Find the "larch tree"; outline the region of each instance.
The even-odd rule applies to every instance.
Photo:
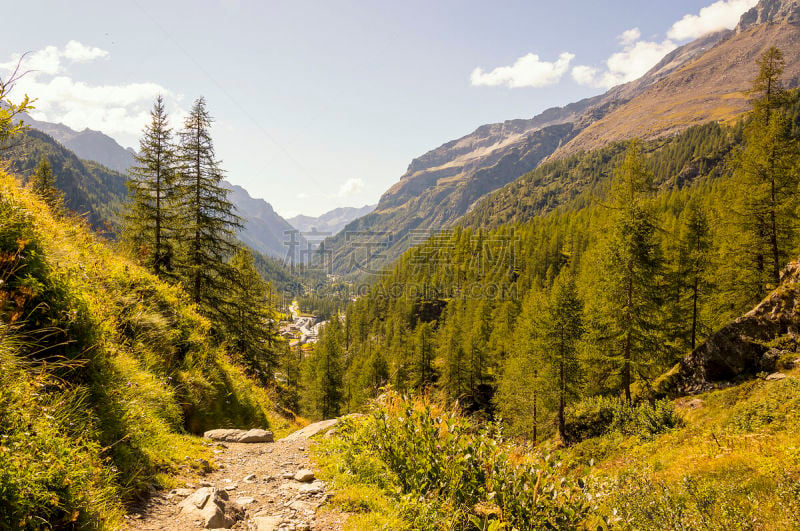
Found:
[[[175,177],[176,163],[176,155],[163,98],[160,94],[151,111],[151,122],[145,127],[140,143],[140,150],[136,158],[136,165],[131,169],[128,184],[132,199],[126,217],[125,235],[134,247],[135,252],[157,276],[172,276],[175,250],[174,243],[178,236],[179,220]]]
[[[234,353],[239,356],[250,374],[257,377],[265,384],[271,384],[273,379],[272,375],[277,365],[277,357],[275,346],[277,342],[273,328],[276,317],[273,306],[272,286],[263,280],[255,268],[252,253],[246,249],[240,247],[231,259],[230,264],[233,269],[233,273],[228,292],[228,313],[224,321],[227,339]]]
[[[740,269],[741,283],[749,293],[749,304],[758,300],[779,283],[781,268],[789,259],[796,243],[798,188],[800,184],[800,145],[797,138],[792,135],[792,125],[783,105],[788,96],[781,83],[784,66],[783,54],[774,47],[766,51],[759,61],[760,71],[751,92],[754,96],[753,108],[743,132],[743,145],[733,158],[733,175],[734,183],[731,208],[736,218],[736,230],[741,236],[737,250],[743,263]]]
[[[210,131],[212,120],[206,108],[205,98],[200,97],[194,104],[184,123],[184,129],[179,133],[180,141],[178,149],[178,183],[182,216],[182,237],[185,247],[181,255],[180,268],[182,280],[193,301],[199,305],[203,312],[220,322],[224,322],[227,311],[226,290],[234,275],[234,271],[227,261],[237,249],[236,230],[241,227],[241,219],[235,214],[233,205],[228,199],[229,190],[222,186],[223,173],[216,158]]]
[[[543,337],[541,343],[546,348],[542,354],[547,362],[551,380],[557,382],[556,396],[557,404],[557,428],[560,436],[564,441],[566,428],[565,413],[567,405],[580,396],[581,370],[579,355],[579,345],[584,333],[583,316],[583,304],[578,294],[574,277],[566,270],[555,279],[549,295],[542,329]]]
[[[51,165],[46,156],[42,156],[39,163],[36,168],[31,179],[31,189],[51,207],[55,211],[59,211],[63,205],[63,194],[56,188],[56,179],[53,173]]]
[[[626,152],[624,160],[615,170],[612,180],[610,204],[611,222],[604,246],[597,294],[604,328],[601,344],[606,356],[619,371],[621,380],[620,385],[627,401],[631,402],[631,387],[635,373],[645,375],[661,348],[658,336],[658,279],[661,267],[659,248],[655,237],[656,223],[650,202],[653,186],[653,176],[643,160],[639,141],[632,141]]]
[[[707,215],[701,206],[693,202],[688,205],[681,241],[683,259],[682,264],[683,279],[688,287],[691,307],[690,344],[691,350],[695,350],[698,334],[702,331],[700,327],[699,305],[708,285],[708,269],[712,251],[710,229]]]

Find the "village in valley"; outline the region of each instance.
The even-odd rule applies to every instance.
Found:
[[[303,345],[316,343],[321,327],[325,325],[325,321],[317,320],[317,317],[311,314],[304,313],[300,310],[298,302],[295,299],[290,306],[289,321],[281,321],[280,326],[280,335],[288,342],[290,347],[296,347],[298,344]]]

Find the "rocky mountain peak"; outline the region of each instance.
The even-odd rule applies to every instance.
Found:
[[[743,14],[737,27],[735,32],[739,33],[759,24],[770,23],[781,23],[800,24],[800,0],[760,0],[757,5]]]

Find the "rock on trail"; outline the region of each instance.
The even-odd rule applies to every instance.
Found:
[[[212,440],[218,469],[198,479],[186,479],[184,487],[156,494],[127,519],[128,529],[144,530],[240,529],[257,531],[300,530],[341,530],[344,517],[333,510],[317,515],[317,509],[326,502],[329,496],[324,482],[316,478],[307,450],[314,443],[309,438],[331,427],[336,423],[335,419],[309,425],[283,439],[273,442],[272,433],[264,430],[211,430],[204,435]]]

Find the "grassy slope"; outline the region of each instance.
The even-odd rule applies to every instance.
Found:
[[[616,432],[586,440],[570,448],[560,448],[552,441],[547,441],[538,448],[562,461],[564,474],[572,479],[583,478],[599,506],[591,511],[590,522],[599,514],[611,529],[798,529],[800,522],[800,368],[784,371],[789,377],[780,381],[755,380],[696,396],[679,398],[674,403],[683,425],[657,435],[626,435]],[[328,439],[316,451],[315,458],[334,488],[333,506],[351,515],[345,528],[438,529],[433,522],[421,527],[419,519],[410,524],[408,502],[373,453],[365,452],[355,457],[338,435]],[[520,446],[520,455],[527,451]]]
[[[166,486],[177,467],[201,469],[209,455],[197,438],[184,435],[215,427],[269,426],[278,432],[289,430],[289,423],[272,413],[272,398],[247,378],[210,339],[210,323],[198,314],[180,289],[164,283],[116,253],[77,219],[59,219],[10,175],[0,172],[0,291],[0,528],[36,527],[45,522],[83,527],[114,527],[120,520],[125,502],[132,501],[154,485]]]

